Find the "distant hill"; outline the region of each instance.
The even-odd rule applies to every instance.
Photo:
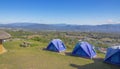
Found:
[[[112,32],[119,33],[120,33],[120,24],[111,24],[97,25],[76,25],[62,24],[45,24],[31,23],[12,23],[10,24],[0,24],[0,28],[9,29],[21,29],[35,31],[42,31],[40,30],[49,31],[77,31],[92,32],[109,32],[114,33]]]

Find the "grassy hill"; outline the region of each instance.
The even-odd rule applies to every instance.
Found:
[[[11,40],[13,41],[9,41],[4,43],[4,47],[9,51],[5,53],[0,55],[0,69],[119,69],[119,67],[109,64],[103,63],[104,54],[98,53],[98,57],[100,58],[96,59],[88,59],[72,56],[66,55],[62,55],[58,53],[44,50],[42,49],[45,48],[47,45],[47,43],[44,43],[36,41],[29,40],[29,42],[33,44],[35,46],[25,48],[18,46],[24,41],[22,40]],[[72,51],[72,49],[68,50],[71,51]]]

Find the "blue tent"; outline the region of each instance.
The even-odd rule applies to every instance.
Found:
[[[49,50],[57,52],[60,52],[66,50],[66,48],[63,42],[61,41],[63,40],[57,39],[53,39],[49,44],[46,49]]]
[[[112,46],[114,47],[109,47],[107,50],[107,51],[104,61],[105,62],[113,64],[120,65],[120,46]]]
[[[88,58],[92,58],[96,56],[96,53],[94,49],[94,46],[93,46],[87,42],[78,42],[72,52],[72,55],[75,55]]]

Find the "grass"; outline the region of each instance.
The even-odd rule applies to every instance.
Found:
[[[98,57],[102,58],[100,59],[93,59],[95,60],[88,59],[77,57],[66,55],[62,55],[55,52],[47,51],[42,49],[45,48],[47,45],[47,43],[43,43],[35,41],[30,40],[29,42],[34,43],[36,43],[34,44],[39,46],[35,46],[24,48],[19,46],[19,44],[23,42],[23,40],[17,40],[15,41],[11,41],[4,43],[4,47],[9,51],[5,53],[0,55],[0,69],[118,69],[120,68],[114,65],[103,63],[104,54],[98,54]]]

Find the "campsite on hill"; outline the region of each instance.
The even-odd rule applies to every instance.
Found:
[[[103,62],[105,57],[105,53],[104,53],[97,49],[98,48],[105,48],[105,49],[111,45],[118,44],[120,41],[117,37],[120,37],[119,35],[117,36],[113,34],[104,33],[100,33],[92,32],[93,33],[87,32],[56,32],[52,31],[44,32],[46,31],[35,32],[20,30],[16,31],[10,30],[6,30],[12,37],[4,42],[3,44],[5,48],[7,51],[6,53],[0,54],[0,68],[3,69],[49,69],[47,68],[52,69],[90,69],[88,68],[93,69],[119,69],[119,67],[115,65],[109,64]],[[80,39],[88,42],[92,44],[96,47],[97,57],[98,58],[90,59],[89,59],[77,56],[72,56],[71,53],[72,52],[75,45]],[[66,47],[66,51],[64,52],[59,53],[51,51],[45,50],[45,49],[48,45],[52,39],[56,39],[57,38],[61,39],[64,43]],[[99,34],[99,38],[98,36]]]
[[[120,0],[0,0],[0,69],[120,69]]]

